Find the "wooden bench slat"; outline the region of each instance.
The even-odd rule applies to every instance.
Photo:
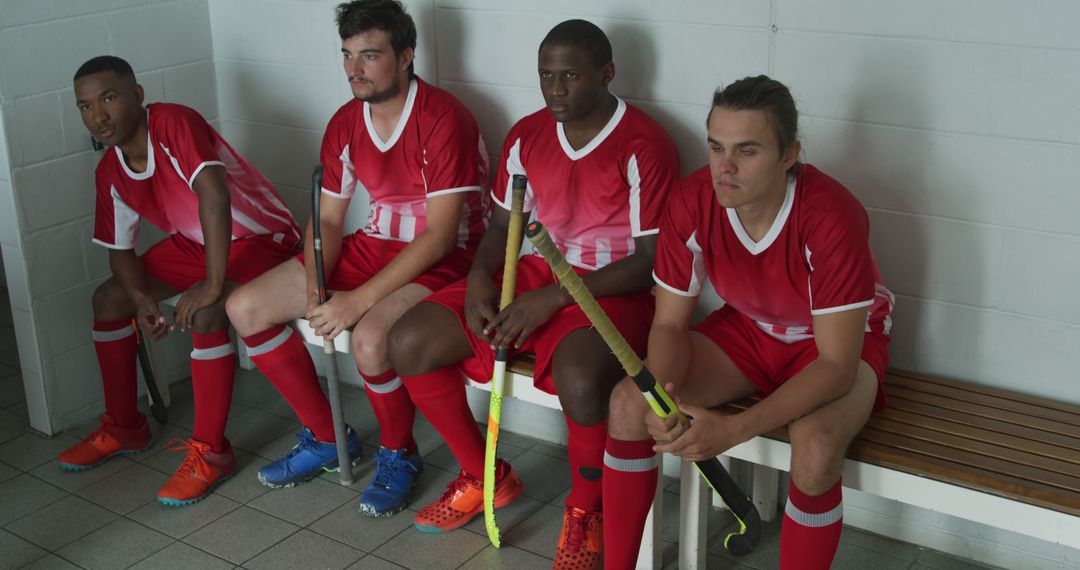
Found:
[[[889,397],[895,396],[975,415],[1003,421],[1018,425],[1024,425],[1053,433],[1057,433],[1073,438],[1080,439],[1080,427],[1042,418],[1032,417],[1020,413],[983,406],[972,402],[952,399],[916,391],[912,389],[886,384],[886,392]]]
[[[901,409],[889,408],[877,416],[908,425],[995,445],[1003,446],[1014,450],[1025,451],[1072,464],[1074,471],[1080,471],[1080,451],[1046,442],[1008,433],[994,432],[934,416],[917,413]]]
[[[901,410],[942,419],[979,429],[987,430],[996,433],[1007,433],[1031,440],[1042,441],[1055,446],[1073,451],[1080,451],[1080,440],[1030,427],[969,414],[903,398],[895,397],[889,399],[889,410],[897,411]]]
[[[916,390],[921,393],[933,394],[949,398],[1022,414],[1035,418],[1041,418],[1074,426],[1080,426],[1080,411],[1073,412],[1057,409],[1048,408],[1035,403],[1016,400],[957,385],[948,385],[909,377],[894,375],[886,378],[887,385],[900,387]]]
[[[899,422],[885,416],[873,416],[868,423],[868,427],[912,439],[911,447],[918,447],[919,440],[930,444],[934,450],[942,446],[985,457],[1009,462],[1018,466],[1031,468],[1033,473],[1043,471],[1065,475],[1075,481],[1075,488],[1080,489],[1080,479],[1074,476],[1080,472],[1076,464],[1032,453],[1023,449],[1016,449],[995,443],[990,443],[971,438],[946,433],[907,423]]]
[[[902,377],[910,379],[916,379],[922,382],[959,388],[998,397],[1003,399],[1032,404],[1039,407],[1067,412],[1076,416],[1080,416],[1080,406],[1013,392],[1004,389],[955,380],[941,378],[913,372],[895,369],[888,369],[886,373],[886,384],[896,377]]]

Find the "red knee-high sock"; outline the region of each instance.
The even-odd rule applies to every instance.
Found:
[[[206,333],[192,332],[194,349],[191,354],[192,383],[195,406],[195,423],[192,438],[210,445],[215,453],[224,450],[224,434],[233,392],[237,359],[227,329]]]
[[[614,569],[633,568],[636,562],[646,519],[654,497],[659,476],[659,458],[653,450],[654,440],[650,439],[629,441],[615,439],[609,436],[606,441],[602,482],[604,523],[603,530],[605,567]]]
[[[482,478],[484,462],[484,440],[468,405],[464,384],[461,374],[454,367],[445,367],[423,375],[402,378],[412,400],[418,408],[437,430],[447,443],[464,471],[473,477]]]
[[[137,377],[136,366],[137,340],[130,318],[114,321],[93,321],[92,334],[103,382],[106,412],[111,415],[117,425],[123,427],[131,427],[136,423],[139,414],[137,410]]]
[[[395,370],[391,369],[377,375],[368,375],[360,373],[364,381],[364,389],[380,427],[380,445],[388,449],[397,450],[405,449],[410,454],[417,450],[412,431],[416,408],[402,382]]]
[[[569,416],[564,416],[569,429],[568,446],[568,456],[572,479],[571,491],[566,500],[566,505],[593,512],[601,510],[603,464],[605,444],[607,437],[607,421],[591,426],[583,426],[573,421]]]
[[[841,481],[837,481],[835,485],[822,495],[810,496],[805,494],[795,486],[794,482],[789,484],[789,495],[781,530],[781,545],[780,566],[781,570],[809,570],[828,569],[835,555],[841,535],[843,514]]]
[[[304,426],[311,430],[317,439],[323,442],[335,442],[332,414],[329,403],[319,383],[312,359],[299,335],[286,325],[278,325],[266,330],[243,338],[249,356],[259,369],[282,394],[296,413]]]

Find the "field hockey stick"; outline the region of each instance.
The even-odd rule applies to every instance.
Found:
[[[137,343],[137,356],[150,399],[151,403],[151,412],[153,416],[158,422],[162,424],[166,423],[168,418],[166,409],[158,388],[155,377],[150,362],[150,358],[142,334],[134,320],[133,319],[132,324],[134,329]]]
[[[496,348],[490,399],[485,456],[483,486],[485,525],[489,539],[496,548],[501,547],[500,532],[495,519],[494,502],[496,480],[496,455],[500,425],[502,402],[509,351],[508,347]],[[513,301],[516,283],[517,262],[522,241],[523,205],[528,179],[523,175],[514,175],[512,181],[512,192],[510,216],[507,234],[499,311],[503,310]]]
[[[325,355],[328,394],[331,410],[336,442],[340,480],[343,485],[352,485],[353,481],[352,465],[347,446],[347,434],[342,409],[339,388],[339,379],[334,342],[323,338],[323,351]],[[312,227],[315,268],[317,283],[317,292],[320,306],[327,301],[321,235],[320,203],[323,172],[323,165],[315,167],[312,178]]]
[[[665,390],[661,387],[619,332],[581,280],[558,250],[540,222],[533,222],[527,227],[526,234],[536,249],[547,261],[561,284],[573,298],[608,345],[620,363],[633,380],[655,413],[663,419],[675,414],[681,421],[685,419]],[[724,548],[733,555],[741,557],[754,549],[762,533],[760,515],[747,495],[740,490],[735,482],[716,457],[707,460],[695,461],[695,466],[711,487],[721,496],[739,523],[739,529],[727,535],[724,540]]]

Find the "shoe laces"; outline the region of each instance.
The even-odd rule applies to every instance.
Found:
[[[307,450],[314,449],[318,442],[312,432],[308,428],[303,428],[296,436],[299,442],[299,443],[290,450],[286,455],[287,459],[293,457],[302,451]]]
[[[438,502],[451,503],[467,491],[468,487],[477,487],[478,483],[462,471],[459,476],[448,484],[444,493],[440,498]]]
[[[95,447],[101,447],[96,444],[112,439],[115,439],[109,432],[116,424],[108,414],[104,414],[101,419],[99,427],[94,431],[84,437],[83,441]]]
[[[372,484],[389,489],[393,480],[398,474],[406,471],[415,472],[416,468],[412,463],[406,460],[404,452],[381,448],[375,454],[373,458],[376,463],[376,472]]]
[[[587,512],[581,509],[574,507],[568,507],[564,525],[564,537],[563,546],[568,553],[575,553],[585,548],[587,540],[587,533],[590,526],[590,519]]]
[[[192,439],[185,440],[177,438],[173,438],[169,443],[167,449],[176,452],[186,451],[187,455],[176,473],[190,474],[207,481],[213,474],[212,467],[206,462],[206,454],[210,452],[211,448],[208,444]]]

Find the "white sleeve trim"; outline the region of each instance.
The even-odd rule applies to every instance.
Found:
[[[635,237],[640,237],[654,235],[658,234],[660,230],[659,228],[653,228],[655,229],[641,231],[637,232],[632,232],[632,237],[637,238]]]
[[[873,299],[870,300],[839,306],[821,309],[811,310],[811,316],[817,316],[835,313],[861,308],[870,307],[873,303]]]
[[[474,186],[469,186],[446,189],[427,193],[426,195],[428,198],[442,195],[466,192],[478,192],[482,191],[482,187],[478,185]]]
[[[134,244],[129,245],[112,244],[105,242],[96,238],[92,238],[92,242],[99,245],[112,250],[131,250],[136,248]]]
[[[653,276],[654,281],[663,288],[676,295],[684,297],[696,297],[700,296],[701,290],[700,286],[697,287],[697,291],[685,291],[674,287],[666,283],[659,278],[654,271]]]
[[[198,175],[205,167],[210,166],[219,166],[226,167],[225,163],[221,161],[207,161],[200,164],[195,170],[191,176],[188,181],[188,185],[193,189],[193,185],[194,181]]]
[[[351,196],[344,196],[343,194],[334,192],[324,187],[321,187],[322,194],[338,199],[347,200],[351,198]]]

